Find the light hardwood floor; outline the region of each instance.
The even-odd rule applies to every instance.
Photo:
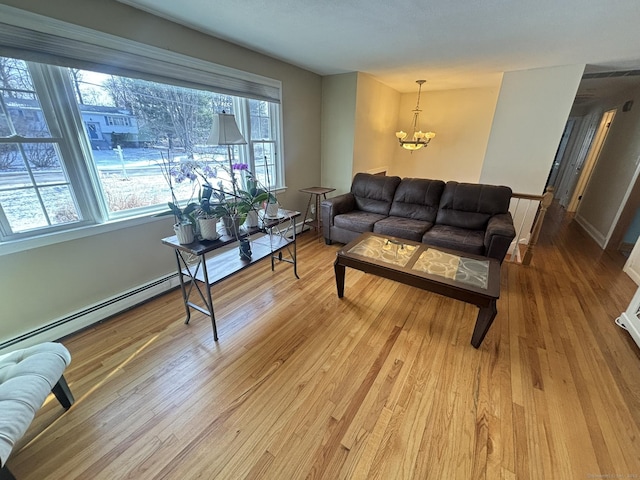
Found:
[[[74,357],[66,375],[77,402],[66,414],[53,398],[48,400],[8,464],[19,480],[64,479],[256,479],[549,479],[640,478],[640,350],[613,320],[625,309],[637,286],[622,272],[623,256],[602,251],[576,225],[559,215],[557,206],[548,216],[531,266],[502,265],[502,292],[495,321],[479,351],[469,344],[477,311],[476,307],[348,269],[344,300],[337,299],[332,263],[339,245],[327,246],[306,234],[300,237],[298,281],[287,264],[277,265],[274,274],[266,261],[214,288],[220,340],[214,344],[209,320],[197,313],[189,326],[183,324],[184,310],[177,290],[63,341]]]

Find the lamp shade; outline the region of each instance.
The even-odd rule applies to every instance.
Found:
[[[234,115],[232,114],[221,113],[214,115],[211,131],[207,144],[214,145],[233,145],[248,144],[240,132],[236,123]]]

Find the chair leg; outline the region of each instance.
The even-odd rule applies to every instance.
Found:
[[[69,409],[74,402],[74,398],[66,381],[63,374],[57,383],[53,388],[52,391],[60,403],[65,409]]]
[[[0,480],[16,480],[15,478],[9,470],[5,464],[0,470]]]

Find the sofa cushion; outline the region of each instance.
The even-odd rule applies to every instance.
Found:
[[[433,223],[425,221],[409,218],[390,216],[377,221],[372,229],[376,233],[397,237],[414,241],[420,242],[425,232],[432,227]]]
[[[510,187],[478,184],[459,183],[454,181],[449,181],[445,186],[441,199],[436,221],[437,224],[463,228],[471,230],[484,230],[490,217],[494,215],[508,212],[509,205],[512,192]]]
[[[484,245],[484,240],[485,232],[481,230],[472,230],[463,228],[444,225],[435,225],[423,235],[422,242],[439,247],[447,248],[479,255],[484,255],[485,250]]]
[[[362,211],[354,211],[349,213],[338,215],[334,218],[334,225],[339,228],[362,233],[365,232],[372,232],[375,223],[387,217],[384,215]]]
[[[401,180],[400,177],[394,176],[370,175],[371,174],[357,173],[352,182],[351,192],[354,196],[355,200],[356,209],[363,211],[386,216],[389,212],[397,187]]]
[[[436,180],[412,178],[404,178],[397,187],[389,214],[393,216],[425,221],[431,223],[435,222],[442,194],[446,184],[440,180]]]

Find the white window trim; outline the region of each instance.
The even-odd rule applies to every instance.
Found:
[[[281,102],[279,121],[280,135],[277,141],[282,162],[284,162],[284,141],[281,137],[283,129],[282,91],[282,81],[210,62],[120,37],[47,17],[6,5],[0,3],[0,17],[3,23],[75,40],[85,43],[127,52],[140,56],[141,65],[153,61],[159,61],[197,69],[207,72],[233,77],[267,85],[279,89]],[[50,232],[37,236],[0,242],[0,256],[55,244],[154,222],[166,221],[166,217],[154,217],[147,212],[137,216],[114,220],[103,223],[80,226],[64,231]],[[276,190],[276,194],[286,191],[284,172],[281,172],[282,187]],[[284,163],[279,168],[284,169]]]

